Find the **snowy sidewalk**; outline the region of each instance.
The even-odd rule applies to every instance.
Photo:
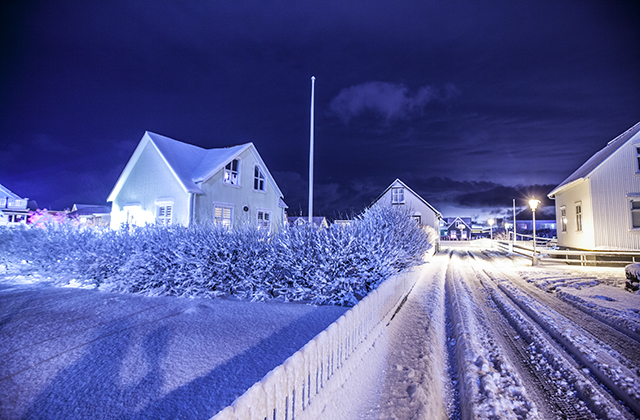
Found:
[[[82,419],[165,418],[208,419],[323,330],[345,312],[346,308],[313,306],[288,303],[254,303],[226,300],[160,298],[104,293],[92,290],[50,287],[30,284],[15,284],[3,279],[0,283],[0,417],[4,419]]]

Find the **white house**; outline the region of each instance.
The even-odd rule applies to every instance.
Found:
[[[111,228],[117,228],[124,223],[139,225],[150,223],[161,224],[178,224],[187,226],[193,223],[213,223],[232,228],[244,225],[251,225],[277,232],[284,226],[285,204],[280,190],[254,145],[250,143],[226,148],[206,149],[146,131],[106,201],[112,202],[111,215]]]
[[[406,207],[410,212],[412,216],[420,225],[432,227],[436,232],[439,232],[440,219],[442,218],[442,214],[399,179],[396,179],[372,204],[372,205],[377,203],[381,205],[392,206],[399,206]]]
[[[0,184],[0,225],[13,225],[26,224],[29,215],[28,202],[28,198],[22,198],[5,187]]]
[[[640,250],[640,122],[609,142],[606,146],[595,154],[552,191],[547,195],[555,200],[558,243],[560,247],[590,250]]]

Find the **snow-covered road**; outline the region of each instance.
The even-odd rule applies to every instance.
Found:
[[[468,248],[447,249],[435,256],[423,269],[422,275],[402,309],[369,353],[368,366],[377,366],[380,374],[366,383],[358,382],[365,401],[361,406],[360,417],[366,419],[454,418],[505,419],[631,419],[640,417],[640,344],[636,341],[640,323],[640,296],[622,290],[624,269],[596,269],[583,267],[547,266],[530,267],[525,259],[503,256],[493,251]],[[553,290],[548,287],[550,278],[555,279]]]

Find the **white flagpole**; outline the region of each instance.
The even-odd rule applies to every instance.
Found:
[[[309,179],[309,194],[308,217],[309,225],[312,226],[313,210],[313,174],[314,152],[314,92],[315,78],[313,75],[311,78],[311,100],[310,123],[310,146]]]
[[[515,199],[513,199],[513,236],[514,234],[513,240],[513,244],[515,245],[517,240],[516,235],[516,214]]]

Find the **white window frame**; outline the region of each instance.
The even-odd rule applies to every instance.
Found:
[[[156,224],[166,226],[172,224],[173,214],[173,203],[156,203],[156,212],[155,216]]]
[[[259,230],[266,230],[267,232],[271,232],[271,226],[272,216],[273,212],[268,209],[258,209],[256,215],[256,225]]]
[[[223,179],[223,183],[228,185],[232,185],[239,186],[240,184],[240,180],[241,160],[237,158],[227,163],[224,168]],[[235,170],[233,167],[235,162]]]
[[[579,201],[575,203],[575,208],[576,214],[575,218],[576,222],[576,231],[578,232],[582,232],[583,230],[583,225],[582,214],[583,216],[582,207],[582,203],[583,202]]]
[[[255,166],[254,164],[254,182],[253,187],[254,191],[266,192],[266,177],[264,173],[264,172],[260,166],[256,164]]]
[[[631,199],[629,203],[630,215],[630,225],[631,229],[638,230],[640,230],[640,198],[636,198],[638,199]],[[634,214],[639,216],[638,217],[638,224],[637,227],[634,223]],[[634,204],[636,204],[639,206],[636,208],[634,208]]]
[[[404,188],[402,187],[392,187],[391,202],[393,204],[403,204],[405,203],[404,192]]]
[[[561,205],[560,210],[561,218],[560,216],[561,231],[562,233],[566,233],[567,231],[567,223],[566,206],[562,206]]]
[[[234,220],[235,206],[231,204],[227,203],[218,203],[214,203],[214,208],[213,215],[214,225],[223,227],[228,229],[232,229]],[[229,217],[224,217],[226,216],[225,211],[227,211]]]

